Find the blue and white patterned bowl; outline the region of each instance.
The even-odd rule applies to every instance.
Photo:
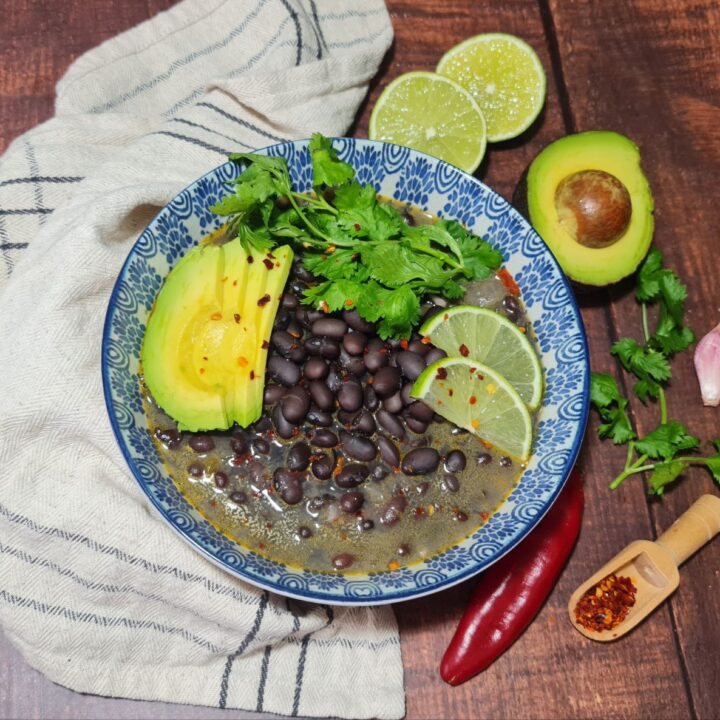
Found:
[[[436,158],[395,145],[343,138],[333,141],[342,159],[355,166],[359,182],[373,185],[381,194],[412,203],[434,214],[457,219],[502,251],[508,268],[522,289],[522,296],[539,342],[547,384],[531,461],[519,483],[496,513],[467,540],[419,564],[393,571],[349,576],[300,570],[266,558],[224,537],[185,500],[163,467],[147,428],[138,383],[138,367],[141,344],[149,311],[169,269],[202,237],[219,226],[220,220],[208,208],[227,192],[225,184],[238,176],[238,165],[228,162],[194,182],[165,207],[137,240],[121,271],[110,300],[103,339],[102,358],[104,389],[110,419],[118,442],[136,480],[162,518],[205,557],[237,577],[267,589],[301,599],[351,605],[389,603],[437,592],[482,571],[519,543],[532,530],[552,504],[562,488],[578,454],[587,419],[589,375],[587,346],[580,314],[563,273],[541,238],[504,199],[474,178]],[[297,191],[310,191],[312,173],[307,141],[281,143],[258,152],[286,158]]]

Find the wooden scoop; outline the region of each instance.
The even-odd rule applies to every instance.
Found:
[[[720,497],[707,494],[702,496],[665,531],[655,542],[643,540],[635,541],[618,554],[577,589],[570,598],[568,608],[571,622],[578,631],[590,639],[605,642],[615,640],[630,631],[657,607],[675,590],[679,583],[678,567],[720,531]],[[624,620],[611,629],[600,632],[583,627],[576,621],[574,610],[579,600],[587,590],[612,573],[630,578],[637,589],[635,603]]]

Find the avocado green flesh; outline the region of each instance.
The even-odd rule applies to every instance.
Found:
[[[603,286],[616,282],[634,271],[645,256],[652,241],[654,225],[653,215],[654,203],[649,184],[640,166],[640,153],[635,144],[623,135],[607,131],[591,131],[567,136],[549,144],[533,161],[527,174],[527,208],[530,222],[546,243],[567,275],[575,281],[588,285]],[[562,180],[575,173],[586,170],[599,170],[613,175],[624,185],[630,196],[632,207],[629,225],[619,240],[606,247],[587,247],[577,242],[559,223],[555,202],[555,192]]]
[[[286,245],[267,254],[254,250],[247,252],[236,238],[224,244],[201,244],[189,251],[171,271],[159,293],[148,321],[141,354],[142,370],[146,386],[159,406],[178,423],[179,429],[193,431],[230,428],[235,422],[244,427],[258,419],[262,411],[264,378],[269,338],[281,295],[290,270],[293,253]]]

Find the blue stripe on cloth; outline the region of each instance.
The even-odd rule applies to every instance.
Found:
[[[88,112],[101,113],[114,109],[123,103],[134,98],[168,79],[178,70],[190,64],[199,58],[209,55],[226,46],[243,34],[249,24],[256,18],[267,3],[267,0],[261,0],[241,23],[233,28],[224,38],[202,49],[189,54],[182,58],[173,61],[167,70],[127,92],[102,104],[92,107]]]
[[[295,718],[298,714],[302,690],[304,671],[307,658],[308,645],[313,634],[318,631],[326,628],[334,621],[334,612],[330,606],[322,606],[326,613],[327,617],[327,621],[323,627],[308,633],[302,639],[296,675],[295,690],[291,715]]]
[[[323,55],[323,50],[327,49],[326,43],[322,29],[315,0],[310,0],[311,9],[314,23],[314,30],[318,43],[318,50],[317,59],[321,59]]]
[[[168,122],[176,122],[208,132],[219,136],[245,148],[251,150],[255,148],[242,142],[232,137],[219,132],[203,125],[181,118],[171,118]]]
[[[342,13],[331,13],[321,14],[320,17],[323,20],[342,20],[350,18],[360,18],[374,16],[387,13],[387,11],[383,8],[379,7],[371,10],[365,11],[348,10]]]
[[[27,608],[45,615],[62,617],[72,622],[89,623],[108,628],[123,627],[135,630],[146,629],[167,635],[180,637],[187,641],[200,646],[216,654],[222,653],[224,648],[185,629],[169,625],[165,625],[151,620],[137,620],[125,617],[111,617],[90,612],[77,611],[58,605],[52,605],[30,598],[19,596],[0,589],[0,600],[10,605],[22,608]]]
[[[232,121],[261,135],[273,140],[282,142],[285,139],[264,130],[241,118],[239,118],[229,113],[213,104],[206,102],[200,102],[194,107],[204,107],[210,109],[231,121]]]
[[[56,184],[69,183],[73,183],[82,181],[85,178],[78,176],[32,176],[28,177],[21,177],[10,179],[11,180],[0,181],[0,187],[11,185],[29,183],[27,184],[44,183]]]
[[[210,144],[196,138],[164,130],[160,130],[150,134],[155,135],[161,135],[199,146],[209,151],[216,152],[226,157],[232,151]]]
[[[29,246],[28,242],[15,243],[11,242],[4,242],[0,244],[0,250],[14,250],[23,249]]]
[[[35,176],[39,175],[40,170],[32,146],[26,139],[23,144],[25,149],[25,156],[28,162],[29,168],[32,175]],[[36,206],[39,208],[44,208],[45,204],[41,185],[37,183],[33,183],[33,192]],[[41,216],[40,222],[43,223],[45,218]]]
[[[25,209],[0,209],[0,216],[27,215],[44,215],[53,213],[53,209],[47,208],[29,208]]]
[[[244,652],[255,637],[260,627],[269,598],[268,592],[263,592],[260,604],[258,608],[253,626],[246,635],[237,650],[228,656],[226,662],[221,682],[219,701],[218,705],[221,709],[226,707],[229,679],[234,661]]]
[[[302,29],[299,17],[297,12],[290,4],[287,0],[280,0],[292,18],[295,28],[297,41],[296,44],[296,55],[295,66],[301,65],[302,57],[303,44],[302,39]]]
[[[272,649],[272,645],[267,645],[264,650],[259,683],[256,707],[256,712],[263,712],[264,693],[269,664],[270,657]]]

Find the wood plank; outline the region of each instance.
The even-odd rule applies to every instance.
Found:
[[[563,716],[677,718],[691,715],[672,637],[671,619],[667,610],[656,614],[643,630],[619,644],[600,645],[580,637],[568,624],[565,605],[575,587],[607,560],[608,548],[623,547],[629,540],[652,533],[641,487],[631,485],[612,496],[605,487],[611,469],[621,462],[622,452],[601,447],[595,435],[589,433],[581,461],[586,473],[587,508],[580,542],[560,582],[540,615],[514,647],[479,677],[458,688],[448,688],[438,677],[439,662],[475,583],[470,582],[436,596],[397,606],[406,671],[408,718],[465,717],[507,717],[542,718]],[[517,141],[490,148],[488,160],[476,174],[509,199],[522,171],[543,145],[567,132],[545,33],[551,26],[550,17],[543,18],[536,3],[520,0],[495,5],[455,1],[443,2],[441,9],[433,0],[391,2],[396,38],[388,68],[373,88],[358,125],[358,134],[364,133],[372,105],[382,88],[401,72],[433,68],[442,54],[456,43],[476,33],[501,30],[522,36],[538,51],[548,74],[548,99],[541,121]],[[604,306],[586,302],[583,311],[592,354],[601,368],[609,360],[610,339]],[[626,513],[627,507],[641,507],[640,513]]]
[[[720,8],[713,0],[670,4],[657,0],[642,0],[584,5],[550,0],[573,114],[578,129],[609,128],[626,133],[639,144],[656,200],[656,242],[671,266],[689,283],[688,318],[699,337],[719,322],[720,297],[714,271],[720,244],[717,234],[718,204],[707,182],[717,176],[720,159],[720,59],[717,41],[720,24]],[[716,620],[720,604],[720,543],[716,541],[687,563],[681,574],[681,585],[672,601],[672,626],[682,651],[683,671],[691,688],[693,711],[700,717],[717,717],[717,689],[720,678],[719,631]],[[720,436],[720,418],[717,409],[702,408],[690,351],[674,360],[672,385],[668,395],[669,416],[686,422],[691,432],[706,440]],[[648,503],[655,533],[660,533],[703,492],[719,492],[705,471],[693,468],[662,500]],[[638,336],[638,309],[630,294],[617,294],[613,307],[613,321],[617,334]],[[634,405],[642,433],[650,431],[658,421],[657,407],[644,408],[637,401]],[[626,512],[645,513],[634,497]],[[614,469],[619,471],[624,461],[618,457]],[[647,625],[634,634],[646,633]],[[640,479],[626,483],[640,485]],[[625,504],[621,494],[617,505]]]

